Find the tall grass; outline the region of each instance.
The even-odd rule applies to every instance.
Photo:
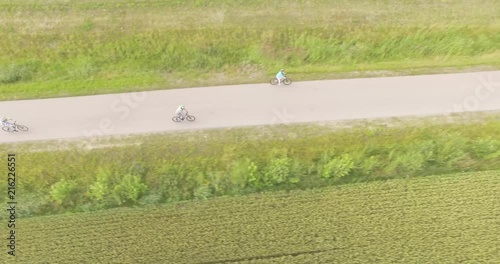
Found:
[[[17,188],[34,208],[21,213],[26,215],[91,209],[138,204],[162,203],[190,199],[203,199],[215,196],[242,194],[270,190],[285,190],[310,188],[364,181],[372,181],[396,178],[417,177],[452,172],[500,169],[500,137],[497,132],[500,127],[499,121],[491,120],[484,123],[467,124],[406,126],[389,127],[379,126],[360,127],[331,131],[325,128],[306,126],[276,127],[270,129],[235,129],[227,131],[208,131],[177,135],[161,135],[136,138],[131,146],[128,141],[115,142],[116,146],[85,151],[79,148],[56,151],[32,151],[37,145],[16,149],[19,153],[19,172],[21,176]],[[248,135],[258,136],[252,140]],[[9,147],[4,145],[2,151]]]
[[[212,84],[209,80],[200,82],[199,78],[207,78],[203,73],[222,73],[226,78],[219,79],[220,83],[235,82],[231,77],[246,74],[255,81],[283,66],[307,79],[317,71],[344,71],[364,69],[396,69],[418,67],[460,66],[485,64],[498,66],[498,60],[491,59],[499,52],[500,34],[496,1],[455,1],[448,3],[402,1],[387,3],[371,0],[355,1],[282,1],[278,4],[265,1],[98,1],[53,1],[43,4],[37,1],[28,1],[23,4],[0,0],[0,100],[44,96],[91,94],[102,92],[116,92],[133,89],[152,89],[162,87],[172,87],[179,75],[188,81],[183,84]],[[41,87],[49,87],[45,93],[32,93]],[[11,65],[18,65],[14,73]],[[72,82],[71,88],[64,81]],[[89,86],[88,80],[96,82]]]

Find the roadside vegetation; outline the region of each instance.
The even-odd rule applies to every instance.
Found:
[[[332,128],[327,126],[311,125],[278,126],[192,132],[180,134],[164,134],[132,137],[107,142],[108,146],[85,149],[95,143],[85,141],[83,145],[68,145],[66,149],[45,150],[41,143],[30,143],[0,146],[2,153],[18,152],[18,188],[22,205],[17,212],[22,217],[46,214],[94,210],[117,207],[169,203],[187,200],[203,200],[220,196],[231,196],[266,191],[308,189],[359,182],[377,181],[398,178],[409,178],[468,171],[500,170],[500,121],[491,115],[480,122],[442,124],[427,122],[386,126],[365,124],[347,128]]]
[[[143,208],[124,208],[84,213],[38,217],[23,219],[18,229],[20,235],[17,263],[163,263],[167,260],[171,263],[391,263],[497,263],[499,259],[497,247],[500,229],[494,228],[500,217],[498,206],[500,187],[500,171],[487,171],[404,179],[352,184],[313,190],[269,193],[249,195],[242,197],[223,197],[206,201],[194,201],[178,203],[174,205]]]
[[[364,0],[359,1],[287,0],[276,2],[261,0],[247,1],[231,0],[203,1],[195,0],[117,1],[113,0],[57,1],[42,2],[30,0],[21,2],[0,0],[0,100],[82,95],[208,85],[265,82],[280,68],[284,68],[298,80],[325,78],[338,78],[364,75],[375,76],[401,73],[405,74],[456,70],[466,67],[477,67],[481,69],[498,69],[500,52],[499,2],[494,0],[422,1],[386,1]]]
[[[40,142],[0,144],[0,153],[16,153],[18,238],[18,262],[75,263],[135,262],[216,263],[327,263],[392,262],[417,263],[498,262],[498,254],[494,249],[500,235],[494,225],[500,216],[497,209],[500,187],[500,115],[491,114],[471,121],[443,123],[421,120],[414,122],[364,123],[342,126],[328,124],[284,125],[156,134],[70,142]],[[57,97],[214,85],[265,82],[280,68],[285,68],[295,81],[314,79],[500,69],[500,5],[498,0],[416,1],[340,0],[286,0],[275,2],[264,0],[150,0],[14,1],[0,0],[0,100]],[[7,214],[0,214],[0,220],[6,220]],[[5,194],[0,202],[6,204]]]

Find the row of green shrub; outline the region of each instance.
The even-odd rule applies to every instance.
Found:
[[[481,124],[427,125],[420,127],[398,127],[390,128],[378,126],[331,131],[309,126],[262,128],[263,132],[258,138],[250,139],[260,130],[238,129],[222,132],[201,132],[184,135],[165,135],[140,138],[141,144],[93,149],[89,151],[78,149],[59,151],[18,152],[19,187],[24,206],[19,213],[24,216],[29,215],[125,206],[137,204],[153,204],[226,195],[234,195],[271,190],[314,188],[345,183],[466,171],[477,171],[500,168],[500,137],[497,132],[500,128],[500,122],[494,120]]]

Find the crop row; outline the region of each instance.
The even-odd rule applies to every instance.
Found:
[[[70,261],[82,263],[92,261],[125,263],[138,262],[201,263],[220,263],[231,260],[246,263],[264,263],[268,262],[299,263],[306,260],[329,261],[337,263],[368,262],[457,262],[461,261],[488,262],[498,257],[493,249],[499,235],[495,224],[500,215],[497,209],[500,189],[500,171],[474,173],[348,185],[320,190],[298,191],[287,193],[270,193],[240,197],[226,197],[205,201],[180,203],[166,207],[132,208],[24,219],[20,229],[20,264],[35,259],[52,263]]]

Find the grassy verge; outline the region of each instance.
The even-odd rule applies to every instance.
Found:
[[[446,173],[500,169],[500,122],[497,116],[489,116],[480,122],[441,124],[427,122],[393,125],[360,125],[347,128],[332,129],[328,127],[308,125],[263,127],[206,131],[178,134],[155,135],[111,141],[105,147],[89,149],[81,148],[94,143],[85,141],[83,146],[76,146],[58,150],[44,150],[41,145],[0,145],[1,153],[18,153],[19,188],[24,206],[17,212],[22,216],[89,210],[123,206],[166,203],[184,200],[203,199],[227,195],[237,195],[272,190],[288,190],[313,188],[350,183],[383,180],[401,177],[407,178]]]
[[[375,0],[349,1],[310,1],[288,0],[275,3],[264,1],[126,1],[54,1],[42,4],[36,1],[17,3],[5,0],[0,0],[0,100],[108,93],[127,91],[265,81],[280,68],[284,68],[297,79],[330,78],[340,76],[356,76],[358,72],[380,71],[378,75],[388,75],[383,70],[399,73],[414,72],[434,72],[436,67],[459,70],[464,67],[488,66],[491,70],[500,68],[498,54],[500,46],[499,3],[493,0],[482,0],[441,2],[431,1],[393,1],[383,3]]]
[[[127,263],[158,263],[166,261],[173,263],[385,263],[393,262],[416,263],[496,263],[499,257],[496,248],[500,234],[497,226],[500,215],[498,210],[498,194],[500,190],[500,171],[479,172],[411,179],[398,179],[381,182],[347,185],[316,190],[270,193],[240,197],[226,197],[205,201],[186,202],[164,207],[131,208],[85,213],[20,219],[18,263],[45,262],[81,263],[85,262],[100,263],[108,262]]]

